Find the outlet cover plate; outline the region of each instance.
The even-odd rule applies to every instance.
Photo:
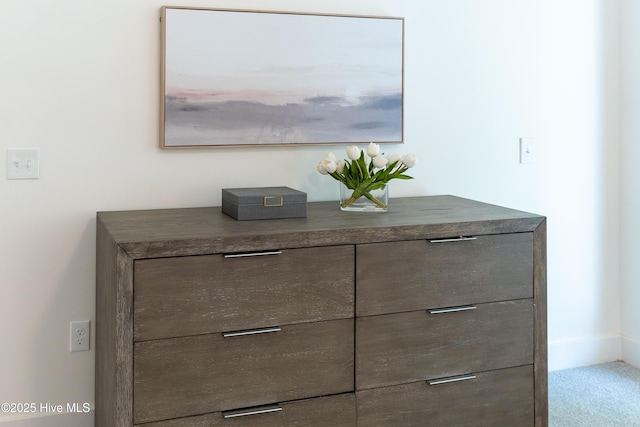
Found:
[[[90,346],[90,320],[85,320],[83,321],[74,321],[70,322],[70,352],[83,351],[89,350]]]

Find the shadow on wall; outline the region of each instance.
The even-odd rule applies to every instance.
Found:
[[[31,356],[28,396],[41,396],[42,402],[36,402],[36,413],[31,417],[12,422],[9,426],[22,427],[85,427],[94,425],[94,418],[95,326],[95,303],[87,308],[86,301],[95,301],[95,240],[96,220],[94,215],[88,222],[81,233],[72,253],[67,256],[66,252],[53,252],[50,256],[57,259],[52,262],[66,265],[58,281],[51,282],[55,289],[50,296],[38,322],[37,333],[32,338],[30,349],[26,349],[25,353]],[[73,320],[91,320],[90,350],[81,352],[69,352],[70,335],[68,323]],[[73,372],[78,374],[61,384],[59,379],[61,371]],[[73,247],[67,243],[65,248]],[[92,277],[83,277],[90,273]]]

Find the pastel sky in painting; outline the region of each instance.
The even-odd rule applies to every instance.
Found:
[[[166,93],[212,100],[240,99],[275,104],[298,102],[307,97],[322,96],[336,96],[354,100],[363,95],[397,94],[402,92],[402,20],[390,18],[370,18],[292,14],[178,9],[166,9],[165,80]]]

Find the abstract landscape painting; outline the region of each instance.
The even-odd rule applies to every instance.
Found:
[[[162,7],[162,23],[161,147],[186,147],[311,144],[403,143],[403,23],[403,18],[305,14],[294,13]]]

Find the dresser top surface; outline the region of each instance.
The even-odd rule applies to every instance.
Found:
[[[104,229],[113,241],[135,257],[148,257],[251,250],[279,247],[298,247],[318,245],[353,244],[383,241],[455,236],[459,235],[533,231],[545,218],[538,215],[453,196],[427,196],[390,199],[390,211],[383,213],[341,212],[336,201],[308,203],[307,218],[243,221],[238,221],[224,214],[219,207],[97,212],[98,226]]]

